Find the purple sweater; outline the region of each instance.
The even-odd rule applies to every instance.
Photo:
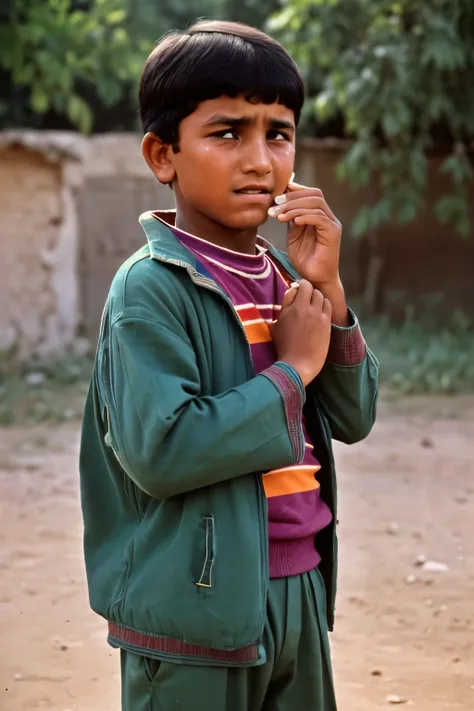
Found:
[[[315,546],[315,535],[331,522],[332,517],[329,509],[321,497],[317,475],[320,465],[313,452],[313,446],[303,418],[302,427],[305,444],[304,457],[300,464],[281,468],[263,474],[263,482],[268,502],[270,578],[276,578],[296,575],[312,570],[319,564],[320,558]],[[271,259],[263,246],[258,246],[258,254],[253,256],[232,251],[212,244],[173,227],[174,234],[204,265],[216,282],[231,299],[244,328],[250,345],[255,372],[258,374],[273,364],[277,359],[269,324],[278,318],[282,300],[290,282]]]

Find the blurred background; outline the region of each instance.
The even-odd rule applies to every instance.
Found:
[[[306,81],[308,94],[298,135],[296,180],[320,188],[344,227],[341,273],[350,302],[361,318],[365,337],[381,362],[382,393],[378,422],[369,440],[352,448],[337,447],[341,496],[341,578],[337,627],[332,640],[341,711],[373,711],[406,704],[424,711],[466,711],[474,707],[474,565],[471,516],[474,499],[474,223],[473,219],[474,77],[474,4],[467,0],[0,0],[0,640],[5,651],[0,660],[0,710],[111,711],[118,708],[118,660],[106,645],[104,624],[89,611],[82,563],[77,461],[80,421],[102,308],[114,271],[145,240],[136,218],[144,210],[173,207],[172,192],[156,183],[141,157],[137,89],[141,68],[154,43],[169,29],[184,28],[202,16],[235,20],[255,25],[281,41],[296,60]],[[262,234],[283,248],[286,236],[280,225],[264,225]]]

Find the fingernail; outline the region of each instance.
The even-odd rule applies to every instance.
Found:
[[[274,207],[270,207],[268,211],[269,216],[274,217],[276,217],[278,213],[276,208]]]
[[[289,289],[296,287],[299,287],[299,282],[297,281],[295,281],[291,283]]]
[[[277,205],[281,205],[285,203],[287,199],[285,194],[281,194],[283,195],[276,196],[274,200],[274,201]]]

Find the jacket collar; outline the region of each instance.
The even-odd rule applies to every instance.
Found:
[[[156,219],[155,214],[167,222],[172,223],[175,215],[175,210],[164,210],[162,211],[149,211],[142,214],[139,218],[139,222],[145,233],[150,251],[150,257],[162,261],[170,261],[182,263],[183,267],[189,266],[194,270],[199,271],[198,264],[196,258],[173,234],[171,227]],[[260,239],[274,260],[287,271],[290,276],[296,280],[300,278],[285,253],[278,251],[271,243],[260,237]]]
[[[145,233],[150,251],[150,257],[155,259],[167,261],[171,260],[176,261],[183,262],[196,269],[196,258],[174,235],[170,227],[155,218],[155,214],[165,220],[171,222],[175,212],[174,210],[164,210],[162,211],[149,211],[142,214],[139,218],[139,222]]]

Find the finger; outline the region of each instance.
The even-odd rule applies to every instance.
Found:
[[[305,196],[293,199],[281,204],[277,205],[271,209],[271,215],[278,217],[281,214],[285,214],[291,210],[302,209],[306,210],[306,211],[318,209],[322,210],[332,220],[337,221],[336,217],[324,199],[319,196],[311,196],[305,195]]]
[[[330,320],[332,315],[332,305],[330,301],[330,300],[325,297],[324,296],[322,312],[328,317],[329,321]]]
[[[278,221],[284,223],[297,218],[305,218],[310,215],[312,219],[316,218],[320,221],[326,221],[338,226],[340,225],[339,221],[331,219],[328,214],[319,208],[313,209],[306,209],[302,208],[300,209],[290,209],[287,211],[277,215]],[[307,223],[312,224],[314,223]]]
[[[295,226],[300,227],[309,226],[314,227],[320,236],[324,234],[330,235],[330,240],[340,239],[342,235],[342,226],[338,221],[337,223],[329,219],[327,216],[306,214],[304,215],[295,216],[283,221],[289,223],[293,222]],[[299,235],[295,235],[295,239],[299,239]]]
[[[308,187],[295,182],[291,181],[288,185],[286,194],[289,199],[294,193],[300,191],[304,191],[307,195],[309,191],[309,193],[317,195],[324,198],[323,193],[319,188]]]
[[[294,183],[289,183],[284,193],[275,196],[274,200],[276,204],[283,204],[288,201],[302,197],[311,196],[324,198],[321,190],[317,188],[310,188]]]
[[[292,304],[295,300],[299,286],[299,282],[295,282],[295,283],[291,285],[289,289],[285,293],[281,305],[282,309],[286,308]]]
[[[340,238],[342,235],[342,224],[338,221],[330,220],[327,216],[317,215],[313,215],[305,215],[295,216],[293,220],[294,224],[298,226],[313,226],[316,228],[320,228],[322,233],[324,227],[325,232],[330,229]]]
[[[314,288],[310,282],[302,278],[299,283],[299,286],[295,298],[295,303],[311,303],[312,293],[313,295]]]
[[[320,305],[322,309],[322,306],[324,298],[323,294],[318,289],[314,288],[313,289],[313,293],[311,299],[311,304],[314,306]]]
[[[313,188],[305,188],[301,190],[300,189],[293,191],[287,191],[281,195],[275,196],[274,201],[274,206],[278,207],[298,199],[310,197],[324,199],[322,193],[319,189]]]

